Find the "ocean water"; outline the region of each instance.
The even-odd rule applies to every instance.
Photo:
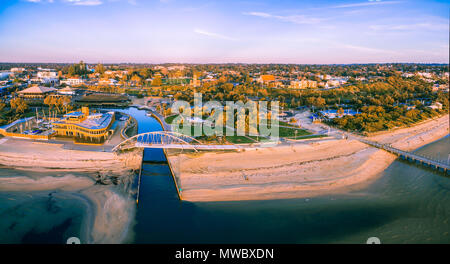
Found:
[[[29,192],[25,193],[13,192],[4,192],[0,193],[0,235],[0,243],[17,243],[34,244],[39,243],[62,244],[66,243],[67,238],[74,236],[85,238],[82,233],[86,209],[86,201],[81,197],[74,193],[51,191],[46,192]]]

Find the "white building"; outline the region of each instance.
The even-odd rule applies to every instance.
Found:
[[[12,68],[9,70],[13,73],[21,73],[25,71],[27,69],[23,68]]]
[[[64,83],[71,86],[81,85],[85,83],[85,80],[81,78],[68,78],[70,79],[62,80],[61,83]]]
[[[98,81],[98,84],[101,85],[117,85],[118,83],[118,81],[114,79],[102,79]]]
[[[416,74],[420,76],[425,78],[429,78],[429,79],[433,77],[433,74],[432,73],[424,72],[417,72]]]
[[[70,87],[67,87],[63,88],[57,91],[58,94],[64,95],[68,95],[72,96],[76,94],[76,89]]]
[[[409,78],[415,76],[413,75],[415,74],[411,73],[406,72],[408,73],[404,73],[403,72],[402,77]]]
[[[434,109],[442,109],[442,104],[438,102],[436,102],[432,105],[428,106],[429,108]]]
[[[0,80],[7,79],[12,73],[10,72],[0,72]]]
[[[58,73],[54,71],[40,71],[37,73],[37,77],[41,79],[48,78],[56,78],[58,77]]]
[[[57,78],[41,78],[39,79],[40,83],[46,84],[57,85],[59,84],[59,79]]]

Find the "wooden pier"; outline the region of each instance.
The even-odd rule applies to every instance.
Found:
[[[364,143],[377,148],[385,150],[398,156],[403,159],[416,164],[431,168],[444,173],[450,174],[450,165],[442,161],[435,160],[431,158],[422,156],[414,153],[401,150],[385,144],[381,144],[377,142],[359,138],[358,140]]]

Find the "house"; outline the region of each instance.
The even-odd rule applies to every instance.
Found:
[[[37,77],[40,79],[49,78],[57,78],[58,76],[57,72],[55,71],[40,71],[37,73]]]
[[[9,70],[13,73],[22,73],[27,70],[24,68],[12,68]]]
[[[275,81],[275,76],[273,75],[260,75],[260,76],[257,80],[257,82],[263,84],[267,84],[271,82]]]
[[[315,88],[317,87],[317,83],[316,81],[308,80],[297,80],[295,81],[291,81],[290,86],[288,87],[295,89],[302,89],[311,88]]]
[[[435,103],[429,106],[428,107],[432,109],[438,110],[442,109],[442,104],[438,102],[435,102]]]

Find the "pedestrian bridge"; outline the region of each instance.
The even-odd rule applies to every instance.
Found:
[[[167,131],[156,131],[152,132],[149,132],[136,135],[127,139],[119,144],[113,148],[113,151],[120,151],[137,148],[154,148],[177,149],[188,149],[196,151],[201,150],[227,150],[240,149],[240,146],[232,145],[213,145],[203,144],[199,141],[192,137],[177,132]]]
[[[393,147],[389,145],[384,144],[360,138],[358,140],[364,143],[377,148],[382,149],[394,154],[405,160],[421,165],[432,168],[439,171],[443,172],[450,175],[450,165],[444,161],[436,160],[432,158],[419,155],[412,152],[404,151]]]

